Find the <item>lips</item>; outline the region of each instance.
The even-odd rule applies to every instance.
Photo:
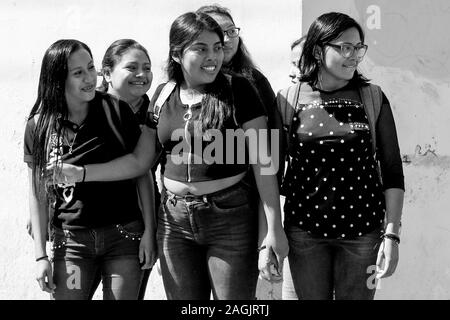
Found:
[[[215,65],[207,65],[209,66],[204,66],[200,68],[208,72],[214,72],[216,70],[217,66]]]
[[[81,90],[85,92],[90,92],[94,90],[95,89],[95,85],[88,85],[90,86],[83,87]]]
[[[141,81],[130,81],[132,82],[128,82],[132,85],[140,85],[142,86],[147,84],[147,82]]]

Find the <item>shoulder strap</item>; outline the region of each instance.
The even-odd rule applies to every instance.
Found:
[[[293,130],[291,125],[296,111],[301,87],[301,83],[300,82],[281,91],[277,94],[277,105],[282,118],[283,126],[283,130],[285,133],[288,150],[290,147],[290,138]]]
[[[176,82],[172,80],[170,80],[165,84],[158,97],[153,108],[153,120],[157,123],[158,123],[161,111],[164,104],[176,86]]]
[[[232,113],[234,122],[236,126],[240,127],[240,126],[237,121],[235,113],[234,102],[233,96],[232,98],[233,104]],[[228,81],[231,88],[231,92],[233,95],[232,86],[232,76],[230,74],[224,73],[224,75],[227,80]]]
[[[378,85],[369,84],[359,88],[361,98],[368,118],[370,133],[371,131],[372,143],[372,149],[374,156],[376,153],[376,124],[380,111],[382,103],[382,94],[381,89]]]
[[[117,139],[120,143],[123,149],[126,150],[126,145],[122,135],[121,135],[120,131],[115,124],[112,118],[111,109],[114,110],[115,113],[119,121],[119,125],[122,126],[120,108],[118,99],[117,101],[112,101],[111,97],[107,97],[103,100],[102,104],[108,124],[110,128],[113,132]]]

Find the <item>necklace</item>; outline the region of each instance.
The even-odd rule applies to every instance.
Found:
[[[72,139],[72,142],[69,142],[69,141],[68,134],[66,138],[69,146],[69,151],[68,151],[70,155],[71,155],[73,151],[73,147],[80,129],[84,126],[84,121],[82,124],[78,126],[74,125],[72,128],[74,135]]]
[[[72,143],[69,143],[69,152],[70,156],[72,154],[73,146],[75,142],[78,132],[78,131],[74,133],[74,137],[73,138]]]

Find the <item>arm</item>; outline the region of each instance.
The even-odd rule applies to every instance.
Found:
[[[253,169],[258,190],[264,211],[264,216],[260,212],[259,227],[259,240],[264,239],[264,244],[267,248],[259,252],[270,258],[271,250],[275,254],[277,262],[281,263],[288,252],[288,243],[282,225],[278,186],[276,175],[278,167],[278,159],[271,159],[269,150],[267,138],[259,133],[261,129],[268,129],[264,117],[258,117],[243,124],[244,131],[254,131],[258,132],[258,143],[247,143],[250,160]]]
[[[34,191],[32,178],[33,174],[31,168],[28,168],[29,186],[29,207],[31,220],[35,251],[35,258],[37,259],[46,255],[46,237],[48,230],[48,217],[46,204],[41,201],[39,201]],[[36,261],[36,279],[41,289],[42,290],[50,293],[54,292],[55,286],[53,283],[52,271],[52,267],[48,258]]]
[[[141,269],[147,269],[151,268],[157,259],[156,238],[156,227],[154,194],[155,194],[153,179],[152,175],[147,172],[147,173],[136,179],[137,187],[145,229],[141,239],[139,251],[139,257],[141,264],[144,264]]]
[[[83,167],[72,165],[66,163],[50,164],[46,170],[51,170],[57,165],[60,170],[59,174],[56,178],[57,182],[82,182],[84,174],[84,181],[110,181],[123,180],[137,177],[147,172],[153,164],[155,156],[155,148],[156,130],[144,126],[138,140],[137,144],[132,153],[127,154],[106,163],[98,164],[90,164],[85,166],[85,173]]]
[[[377,133],[377,142],[378,158],[380,162],[385,197],[386,211],[385,222],[386,220],[385,232],[399,235],[404,195],[404,177],[395,124],[389,102],[383,93],[383,101],[376,127]],[[385,238],[378,253],[377,266],[379,270],[378,278],[388,277],[394,273],[399,259],[399,251],[398,244],[392,240]]]

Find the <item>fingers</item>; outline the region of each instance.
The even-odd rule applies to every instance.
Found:
[[[41,277],[36,279],[41,290],[50,293],[54,293],[54,291],[56,287],[53,282],[53,280],[51,276],[46,278],[48,279],[48,282],[45,281],[46,277],[44,276]]]

